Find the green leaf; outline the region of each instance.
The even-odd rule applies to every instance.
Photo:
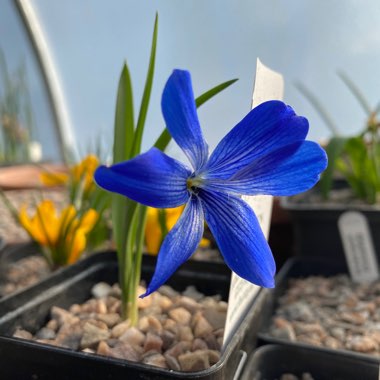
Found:
[[[296,88],[300,91],[314,108],[330,130],[332,134],[336,137],[340,135],[339,130],[336,126],[336,125],[332,118],[325,108],[315,95],[307,88],[302,84],[300,83],[295,83]]]
[[[196,106],[198,108],[206,102],[222,91],[227,88],[239,79],[233,79],[228,81],[227,81],[220,84],[207,91],[195,99]],[[168,130],[165,128],[164,130],[156,141],[154,146],[162,151],[164,151],[169,143],[171,139],[171,135],[170,135]]]
[[[239,79],[234,79],[227,81],[218,85],[207,91],[195,99],[196,107],[198,108],[210,99],[237,81]]]
[[[328,166],[322,175],[320,183],[320,187],[323,199],[327,199],[332,186],[333,179],[333,175],[336,168],[336,162],[337,158],[341,155],[345,144],[347,140],[346,138],[337,137],[333,137],[330,141],[326,148],[326,152],[328,157]]]
[[[342,80],[360,104],[367,115],[369,117],[372,113],[371,107],[370,107],[369,103],[363,94],[351,79],[348,75],[341,71],[338,71],[338,75]]]
[[[140,108],[140,110],[133,142],[133,146],[130,158],[131,158],[140,153],[142,140],[146,117],[148,109],[150,98],[153,81],[156,52],[157,41],[158,19],[158,14],[156,14],[152,42],[148,71],[144,91]]]
[[[113,158],[113,163],[120,162],[129,158],[132,147],[134,132],[133,98],[131,79],[127,64],[125,63],[123,67],[119,82],[118,88],[115,118],[114,135]]]

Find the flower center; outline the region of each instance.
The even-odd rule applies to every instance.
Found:
[[[198,194],[200,188],[204,182],[205,181],[201,178],[197,177],[191,177],[187,179],[187,188],[189,192],[196,195],[197,194]]]

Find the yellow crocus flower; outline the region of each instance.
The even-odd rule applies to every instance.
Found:
[[[71,172],[74,183],[79,183],[83,181],[84,185],[84,192],[88,192],[95,186],[94,182],[93,177],[94,172],[99,165],[99,160],[95,155],[91,154],[85,157],[81,162],[71,168]]]
[[[153,255],[157,255],[158,252],[163,239],[163,234],[162,232],[159,218],[160,209],[149,207],[147,207],[147,218],[145,232],[145,240],[147,253]],[[184,206],[180,206],[175,208],[168,208],[163,210],[165,213],[165,222],[167,231],[170,231],[174,226],[182,213]],[[202,238],[200,245],[201,247],[205,247],[209,246],[210,242],[206,239]]]
[[[69,177],[68,174],[60,172],[43,172],[39,174],[41,183],[46,186],[52,187],[55,186],[60,186],[65,185],[68,181]]]
[[[31,217],[28,216],[26,206],[21,207],[19,214],[19,219],[20,223],[34,240],[47,251],[53,264],[58,265],[72,264],[79,259],[86,246],[86,235],[91,231],[98,219],[98,214],[95,210],[91,209],[87,211],[79,218],[73,204],[66,207],[58,216],[52,200],[44,200],[37,206],[36,213]]]
[[[72,186],[78,186],[83,180],[84,192],[87,193],[94,187],[93,175],[95,170],[99,165],[99,160],[95,155],[91,154],[85,157],[82,161],[77,164],[70,167],[69,174],[64,173],[60,172],[42,172],[40,175],[40,179],[42,183],[46,186],[58,186],[66,184],[72,182]]]

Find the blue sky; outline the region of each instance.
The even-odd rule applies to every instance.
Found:
[[[159,12],[159,30],[155,80],[148,118],[144,147],[148,148],[162,130],[163,124],[160,109],[160,97],[164,83],[174,68],[184,68],[191,71],[196,95],[221,82],[233,78],[240,78],[237,83],[206,105],[200,111],[201,124],[211,148],[249,111],[256,58],[260,58],[264,64],[282,73],[285,78],[285,101],[310,121],[309,138],[315,140],[327,137],[331,134],[319,116],[294,86],[295,81],[301,82],[314,92],[326,106],[343,132],[347,134],[358,131],[363,125],[366,116],[336,74],[336,69],[342,69],[357,83],[374,107],[380,99],[380,49],[380,3],[376,0],[368,1],[340,0],[322,0],[306,2],[302,0],[191,0],[185,1],[163,0],[150,1],[114,0],[69,0],[63,1],[31,0],[37,11],[47,36],[62,84],[72,123],[79,146],[84,149],[90,141],[101,138],[106,148],[110,149],[117,82],[123,62],[127,60],[132,76],[135,93],[135,104],[138,108],[145,78],[155,12]]]

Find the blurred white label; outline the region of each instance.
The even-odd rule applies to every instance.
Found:
[[[338,221],[338,226],[350,274],[353,281],[361,283],[374,281],[379,277],[378,266],[374,247],[370,231],[366,217],[361,213],[357,211],[347,211],[342,214]]]
[[[29,156],[31,161],[33,162],[37,162],[41,161],[42,157],[42,147],[40,143],[36,141],[31,141],[28,146],[29,152]]]
[[[246,314],[251,303],[256,296],[260,288],[241,278],[234,273],[232,274],[228,306],[227,317],[224,336],[224,345],[228,342]],[[261,63],[258,58],[257,63],[255,81],[253,95],[252,108],[267,100],[279,100],[283,99],[284,81],[282,75],[271,70]],[[272,196],[243,196],[243,198],[254,210],[264,234],[268,240],[272,207]]]

